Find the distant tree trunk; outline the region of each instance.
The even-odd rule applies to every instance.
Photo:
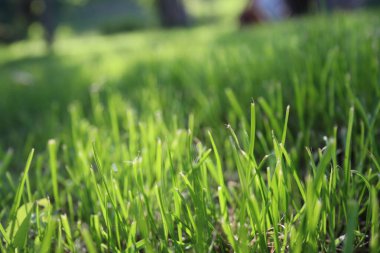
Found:
[[[288,5],[291,11],[291,15],[301,15],[306,14],[309,10],[311,0],[287,0]]]
[[[183,0],[157,0],[157,2],[156,2],[161,21],[162,25],[165,27],[185,26],[188,25],[188,16],[184,5],[182,1]]]
[[[45,11],[42,13],[41,22],[44,29],[45,36],[45,40],[47,47],[49,51],[53,48],[52,47],[54,40],[54,35],[56,27],[56,23],[57,9],[55,5],[56,0],[46,0],[44,1],[45,5]]]
[[[261,11],[257,8],[254,5],[255,2],[252,0],[250,0],[247,5],[242,12],[239,17],[240,24],[242,27],[244,26],[253,24],[258,23],[265,20],[265,18]]]

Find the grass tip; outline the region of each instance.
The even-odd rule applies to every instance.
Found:
[[[52,145],[56,144],[56,140],[54,139],[49,139],[48,141],[48,145]]]

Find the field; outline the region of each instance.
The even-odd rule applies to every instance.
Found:
[[[367,10],[348,14],[321,15],[239,29],[231,22],[195,27],[187,30],[147,31],[108,36],[90,35],[57,39],[55,54],[45,55],[42,41],[36,40],[0,47],[0,221],[1,252],[315,252],[379,252],[380,126],[380,12]]]

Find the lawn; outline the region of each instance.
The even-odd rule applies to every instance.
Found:
[[[53,55],[45,54],[42,41],[34,40],[0,47],[0,226],[1,252],[304,252],[379,252],[380,128],[380,10],[353,13],[327,14],[239,29],[230,21],[183,30],[133,32],[109,36],[91,35],[58,38]]]

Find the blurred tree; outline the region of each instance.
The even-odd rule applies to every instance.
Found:
[[[57,20],[57,13],[59,9],[57,6],[57,1],[55,0],[44,0],[44,10],[41,14],[41,22],[44,29],[45,37],[45,41],[49,50],[51,50],[54,39],[54,35],[58,21]]]
[[[301,15],[307,13],[309,9],[311,1],[309,0],[286,0],[286,2],[288,5],[290,9],[291,13],[291,15]]]
[[[19,40],[25,39],[28,34],[28,30],[30,25],[35,22],[40,22],[45,32],[45,40],[49,48],[51,47],[53,41],[57,20],[58,4],[58,0],[0,0],[0,42],[10,43]]]
[[[182,0],[156,0],[156,4],[161,23],[164,27],[186,26],[188,25],[188,15]]]
[[[0,41],[8,43],[25,38],[27,34],[27,30],[30,23],[33,22],[34,16],[30,9],[31,4],[33,0],[2,0],[0,3]]]
[[[380,5],[380,0],[368,0],[368,3],[371,7],[371,5],[375,6]]]

